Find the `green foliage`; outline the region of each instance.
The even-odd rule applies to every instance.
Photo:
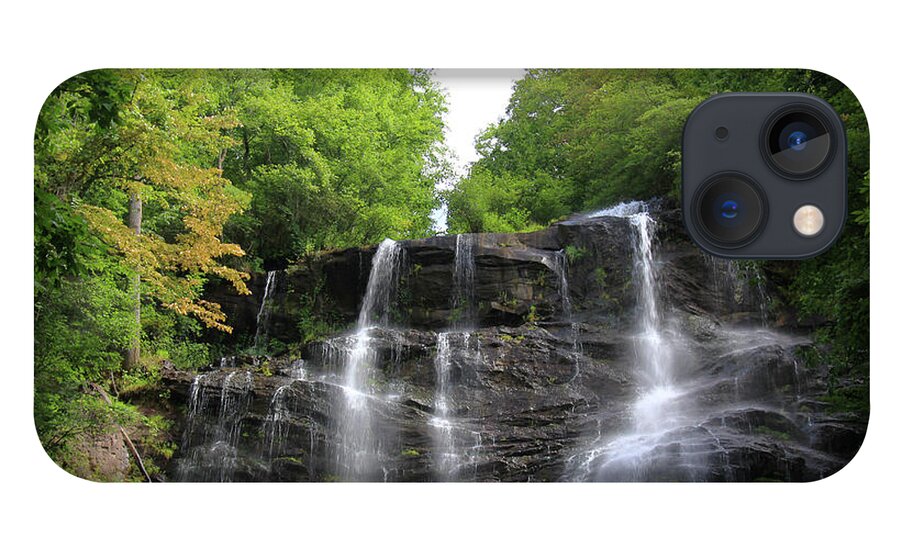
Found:
[[[448,173],[442,158],[444,100],[426,72],[401,70],[274,70],[270,71],[237,71],[217,75],[218,84],[241,124],[231,133],[238,146],[234,154],[224,158],[224,174],[238,187],[253,194],[251,208],[228,224],[227,236],[245,246],[252,255],[267,260],[291,260],[314,251],[377,242],[386,237],[407,238],[425,235],[430,227],[429,213],[436,205],[434,185]]]
[[[573,245],[566,245],[564,249],[567,261],[572,264],[579,260],[587,253],[587,249]]]
[[[675,192],[680,172],[680,139],[683,122],[694,106],[705,97],[699,92],[674,83],[672,71],[549,70],[535,70],[518,82],[504,120],[488,128],[478,141],[478,150],[485,157],[474,164],[469,175],[447,194],[450,228],[458,232],[477,231],[480,217],[473,217],[469,197],[488,197],[494,199],[495,209],[485,208],[488,213],[515,213],[520,219],[509,221],[506,230],[522,230],[536,224],[544,225],[565,215],[627,198],[645,198]],[[496,200],[501,188],[508,194]]]
[[[445,195],[449,212],[454,216],[448,220],[450,233],[481,232],[495,232],[500,233],[513,232],[540,227],[530,222],[531,212],[520,205],[520,200],[526,192],[527,182],[523,179],[505,173],[497,174],[474,167],[469,176],[459,182],[454,189]]]
[[[526,324],[533,324],[540,320],[541,318],[537,311],[537,307],[534,305],[530,305],[528,312],[524,315],[523,319]]]
[[[339,331],[341,327],[339,319],[336,315],[332,313],[329,307],[330,300],[322,291],[322,282],[314,290],[312,294],[303,295],[300,301],[299,308],[295,317],[296,327],[299,332],[302,345],[320,339]]]
[[[131,299],[123,289],[129,278],[129,273],[100,251],[87,256],[78,256],[77,267],[90,267],[91,271],[78,278],[60,279],[53,287],[41,282],[42,275],[36,271],[36,290],[43,290],[35,304],[35,423],[42,442],[51,454],[65,450],[67,441],[93,427],[101,427],[107,423],[104,409],[91,399],[86,399],[83,393],[91,382],[107,383],[121,368],[121,352],[132,341],[134,328],[130,316]]]
[[[845,413],[868,414],[869,410],[869,389],[867,383],[862,383],[858,384],[834,387],[828,394],[819,399],[827,404],[827,410],[831,413]]]
[[[148,305],[142,311],[142,340],[145,357],[171,361],[176,368],[187,370],[192,370],[209,364],[212,359],[208,345],[199,342],[203,329],[202,325],[194,319],[184,316],[175,315],[157,309],[152,305]],[[159,365],[147,362],[146,366]]]
[[[824,318],[826,323],[817,328],[818,341],[827,346],[826,352],[829,363],[840,373],[863,372],[867,369],[869,334],[869,307],[868,242],[862,238],[853,238],[854,231],[848,228],[846,233],[829,252],[802,262],[791,283],[785,292],[792,304],[797,307],[801,316]],[[864,234],[861,228],[857,233]]]
[[[270,363],[267,359],[253,369],[265,377],[272,377],[273,373],[270,366]]]
[[[279,456],[272,461],[276,462],[287,463],[291,464],[302,465],[303,463],[303,459],[299,457],[293,456]]]
[[[866,171],[863,181],[858,190],[859,195],[865,197],[865,202],[863,206],[855,210],[851,213],[853,223],[865,226],[865,233],[868,237],[869,231],[869,173]]]
[[[178,447],[172,442],[170,433],[172,425],[170,421],[158,415],[145,416],[141,415],[139,421],[141,432],[140,436],[135,438],[138,442],[143,453],[141,458],[149,474],[154,475],[162,473],[159,463],[164,463],[171,459]],[[138,481],[145,480],[136,467],[132,469],[133,480]]]
[[[713,94],[734,91],[796,91],[816,94],[830,101],[844,117],[851,142],[861,147],[851,153],[851,164],[861,167],[867,164],[868,146],[853,138],[866,123],[854,97],[840,83],[820,73],[800,70],[567,70],[531,70],[517,84],[502,122],[489,126],[476,143],[482,157],[453,190],[444,193],[448,201],[448,221],[451,232],[522,231],[536,224],[545,225],[561,217],[631,198],[647,199],[656,196],[677,195],[680,184],[680,142],[683,123],[696,105]]]
[[[788,442],[792,440],[792,438],[789,433],[782,431],[773,429],[763,425],[755,428],[754,431],[759,434],[768,436],[776,439],[783,442]]]

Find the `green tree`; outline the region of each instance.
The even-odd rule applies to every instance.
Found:
[[[225,176],[254,196],[249,210],[230,224],[226,233],[259,259],[284,262],[320,249],[342,247],[378,241],[385,237],[410,238],[428,233],[430,223],[429,214],[436,205],[435,186],[447,171],[442,162],[444,100],[426,72],[401,70],[300,70],[233,73],[228,78],[229,98],[240,121],[233,135],[239,147],[224,160]]]
[[[243,281],[246,275],[220,262],[219,258],[241,256],[240,247],[221,241],[223,224],[248,198],[224,179],[215,164],[220,150],[231,141],[225,132],[235,124],[233,115],[208,102],[199,89],[203,76],[190,72],[98,71],[77,76],[60,85],[47,99],[35,132],[35,420],[43,443],[62,465],[74,463],[67,453],[70,439],[123,423],[120,417],[135,415],[116,401],[110,407],[91,392],[94,385],[117,391],[117,384],[152,374],[155,368],[135,367],[142,334],[152,342],[157,338],[142,332],[139,318],[141,302],[167,310],[173,321],[188,315],[215,329],[230,330],[218,305],[202,300],[202,285],[210,274],[229,281],[241,292],[248,292]]]

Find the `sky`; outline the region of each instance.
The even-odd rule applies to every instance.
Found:
[[[445,132],[445,142],[455,155],[454,165],[457,175],[464,175],[468,166],[478,158],[474,145],[475,139],[488,125],[497,121],[503,116],[513,90],[514,82],[524,75],[525,69],[438,69],[433,71],[433,79],[441,85],[447,101],[448,111],[444,117],[446,125]],[[447,206],[442,206],[430,215],[435,223],[435,229],[440,232],[446,231]]]

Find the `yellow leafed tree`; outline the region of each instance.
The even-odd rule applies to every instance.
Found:
[[[183,315],[192,315],[209,327],[228,332],[232,331],[219,305],[201,299],[202,287],[208,275],[214,275],[230,282],[240,294],[251,294],[245,283],[249,275],[224,264],[221,258],[244,256],[240,245],[222,242],[223,226],[230,216],[241,211],[250,199],[222,176],[221,161],[233,141],[225,132],[237,124],[236,119],[204,92],[202,75],[180,74],[175,86],[160,74],[123,72],[134,81],[134,94],[122,110],[112,148],[104,154],[96,180],[129,197],[127,223],[120,210],[103,205],[83,204],[80,210],[91,226],[107,244],[122,256],[125,263],[134,270],[135,319],[139,329],[141,297],[152,298],[165,307]],[[146,205],[158,215],[156,225],[150,228],[141,225]],[[138,348],[137,343],[126,359],[127,366],[136,363]]]

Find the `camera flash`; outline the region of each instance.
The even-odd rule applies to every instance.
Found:
[[[819,234],[822,230],[824,226],[824,214],[817,206],[807,204],[800,207],[795,211],[793,218],[793,226],[796,232],[805,237],[813,237]]]

